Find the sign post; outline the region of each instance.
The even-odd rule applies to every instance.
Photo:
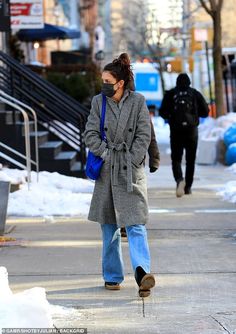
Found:
[[[8,43],[10,32],[10,9],[9,0],[0,0],[0,45],[1,49],[3,52],[8,53],[9,49],[9,43]]]
[[[194,38],[195,40],[200,42],[204,42],[205,46],[206,57],[207,67],[208,78],[209,88],[210,104],[212,110],[213,107],[213,102],[214,104],[212,91],[211,84],[211,80],[210,67],[209,56],[208,39],[208,33],[207,29],[195,29],[194,34]]]
[[[8,182],[0,181],[0,236],[4,235],[5,227],[7,212],[8,200],[10,188],[10,182]]]
[[[9,32],[10,30],[10,15],[9,4],[9,0],[0,0],[0,31],[3,32]]]

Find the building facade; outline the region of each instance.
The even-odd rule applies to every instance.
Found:
[[[51,65],[51,58],[50,53],[53,51],[63,51],[87,49],[92,49],[94,42],[94,30],[97,24],[98,2],[97,0],[44,0],[44,21],[51,24],[80,30],[81,34],[80,38],[72,40],[69,39],[65,40],[54,40],[42,42],[37,52],[37,61],[41,62],[47,65]]]
[[[226,48],[227,47],[236,47],[236,36],[233,22],[234,22],[236,10],[236,1],[234,0],[225,0],[223,3],[221,18],[222,16],[222,47]],[[193,23],[195,27],[206,28],[212,28],[213,23],[211,17],[206,12],[203,8],[199,7],[199,8],[193,15]],[[194,5],[195,7],[196,9],[196,5]]]

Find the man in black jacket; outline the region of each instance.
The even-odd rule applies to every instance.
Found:
[[[181,73],[177,78],[176,83],[176,87],[166,92],[163,99],[159,112],[160,116],[169,122],[170,130],[170,141],[171,151],[172,169],[175,181],[176,181],[176,196],[181,197],[185,194],[191,194],[191,188],[193,181],[197,146],[198,140],[198,131],[199,117],[207,117],[209,112],[208,106],[204,98],[200,92],[190,87],[191,82],[190,79],[186,73]],[[183,176],[181,165],[184,150],[185,150],[186,164],[185,179]]]

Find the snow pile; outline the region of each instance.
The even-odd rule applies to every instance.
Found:
[[[198,128],[199,130],[199,137],[202,138],[207,138],[212,137],[211,132],[214,131],[214,130],[216,126],[216,121],[215,119],[211,117],[207,117],[205,120],[204,118],[202,124],[201,122]]]
[[[37,287],[25,290],[19,293],[13,294],[9,286],[7,269],[4,267],[0,267],[0,333],[2,333],[2,328],[54,328],[53,321],[60,325],[60,327],[70,327],[73,321],[78,321],[78,317],[82,314],[77,309],[64,307],[57,305],[52,305],[47,302],[45,288]]]
[[[37,183],[37,176],[35,172],[32,172],[32,182],[30,186],[30,190],[28,190],[28,186],[25,181],[25,171],[14,169],[3,169],[0,173],[0,178],[8,178],[12,180],[21,179],[23,183],[22,182],[21,189],[9,195],[8,211],[8,215],[15,216],[51,216],[55,215],[72,216],[87,216],[91,200],[94,184],[93,182],[79,178],[65,176],[58,173],[42,172],[39,173],[39,183]]]
[[[17,174],[15,171],[15,170],[0,168],[0,181],[10,182],[13,184],[21,184],[26,183],[26,180],[27,172],[23,170],[17,170]]]
[[[228,201],[232,203],[236,203],[236,181],[229,181],[231,182],[227,182],[225,186],[218,192],[218,195],[222,196],[225,201]]]
[[[216,123],[218,127],[223,128],[226,130],[234,123],[236,123],[236,113],[232,112],[229,113],[216,119]]]
[[[234,203],[236,203],[236,181],[229,181],[219,190],[218,195],[222,196],[224,200]],[[234,174],[236,174],[236,163],[235,163],[226,169],[226,171],[228,171]]]
[[[236,174],[236,163],[234,163],[234,164],[227,168],[227,170],[235,174]]]
[[[199,136],[200,138],[204,138],[204,140],[209,140],[213,138],[218,139],[223,139],[223,136],[226,130],[234,123],[236,123],[236,113],[227,113],[229,114],[220,117],[216,119],[209,117],[203,120],[203,121],[199,126]]]
[[[9,286],[7,269],[4,267],[0,267],[0,332],[4,328],[53,328],[53,324],[52,319],[50,312],[50,306],[46,298],[45,289],[37,287],[30,289],[24,291],[19,293],[13,294]]]
[[[235,113],[228,113],[228,114],[220,117],[216,119],[209,117],[203,120],[199,127],[199,140],[198,145],[197,158],[196,162],[199,164],[204,164],[208,165],[211,164],[215,164],[219,158],[219,155],[222,149],[222,145],[220,141],[224,139],[224,135],[227,130],[232,124],[236,122],[236,117]],[[221,161],[223,158],[221,156]]]
[[[236,113],[232,112],[220,117],[216,119],[209,117],[202,119],[202,123],[199,126],[199,138],[206,140],[219,139],[223,139],[224,132],[234,123],[236,123]],[[157,140],[158,143],[169,143],[169,138],[170,134],[169,125],[160,117],[153,117],[152,120],[154,127]]]
[[[236,114],[230,113],[228,115],[220,117],[216,120],[211,118],[207,118],[205,122],[199,126],[200,129],[199,134],[200,134],[197,159],[197,163],[201,162],[201,158],[205,163],[208,162],[215,163],[217,154],[216,149],[216,145],[218,140],[223,138],[224,133],[232,124],[236,122]],[[223,197],[224,200],[234,203],[236,203],[236,181],[230,181],[221,188],[217,194]],[[236,163],[225,170],[236,174]]]

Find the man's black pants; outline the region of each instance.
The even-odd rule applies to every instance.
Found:
[[[193,181],[196,155],[198,139],[198,127],[182,127],[180,128],[171,128],[170,131],[171,156],[172,164],[172,169],[175,181],[178,183],[179,181],[183,180],[183,175],[181,165],[183,154],[185,149],[186,166],[185,175],[186,188],[191,188]]]

